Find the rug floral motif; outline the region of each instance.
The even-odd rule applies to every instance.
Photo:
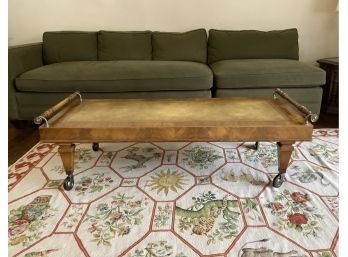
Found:
[[[312,207],[307,204],[311,201],[309,194],[304,194],[300,192],[290,192],[287,190],[285,190],[276,194],[274,202],[268,202],[265,207],[272,210],[271,213],[273,215],[279,217],[277,225],[280,230],[287,229],[294,229],[298,232],[306,236],[319,237],[319,233],[320,233],[324,230],[320,225],[319,221],[323,219],[323,216],[316,207]]]
[[[43,195],[34,198],[30,203],[22,206],[16,209],[11,209],[9,217],[9,244],[12,245],[22,244],[24,246],[28,245],[36,239],[40,238],[41,233],[40,229],[47,225],[46,221],[52,214],[55,210],[51,208],[50,203],[51,195]]]
[[[254,147],[254,142],[164,142],[142,143],[101,143],[99,152],[93,152],[91,144],[77,144],[75,167],[75,186],[70,192],[64,191],[62,184],[65,175],[56,145],[52,144],[38,144],[9,168],[9,191],[8,238],[9,256],[33,257],[38,256],[52,257],[56,256],[75,257],[85,256],[98,257],[110,256],[143,257],[169,256],[174,257],[212,256],[221,257],[271,256],[304,257],[338,257],[338,233],[339,193],[338,182],[339,166],[338,129],[321,129],[313,131],[313,142],[296,142],[282,188],[274,189],[270,182],[277,173],[277,148],[275,142],[260,142],[258,151]]]
[[[118,193],[116,196],[112,196],[112,200],[110,204],[105,203],[101,203],[97,205],[97,211],[95,215],[87,214],[83,222],[88,222],[89,226],[88,230],[91,234],[93,239],[91,241],[98,243],[96,244],[110,245],[110,239],[117,237],[115,236],[121,237],[130,233],[131,229],[134,229],[142,223],[143,215],[142,213],[144,209],[142,207],[143,205],[147,205],[147,199],[141,200],[133,200],[134,196],[130,196],[125,194]]]

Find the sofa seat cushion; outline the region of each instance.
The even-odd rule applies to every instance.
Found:
[[[294,60],[282,59],[238,59],[236,60],[227,60],[221,61],[211,64],[211,69],[213,70],[215,85],[218,88],[275,88],[284,86],[289,87],[303,87],[324,85],[325,81],[325,72],[319,68],[305,63]]]
[[[86,61],[82,62],[66,62],[47,65],[24,73],[16,79],[16,86],[17,90],[25,92],[72,92],[78,90],[82,92],[122,92],[145,91],[187,90],[204,90],[212,88],[212,73],[208,66],[200,63],[177,61]]]

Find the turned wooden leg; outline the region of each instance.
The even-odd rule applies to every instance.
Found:
[[[288,141],[284,142],[277,142],[278,160],[279,174],[274,178],[273,182],[273,186],[278,188],[282,185],[284,178],[289,162],[292,152],[294,148],[293,145],[296,142],[292,141]]]
[[[61,157],[63,164],[63,166],[67,175],[66,179],[64,181],[64,189],[68,191],[72,189],[74,185],[74,179],[73,175],[74,167],[74,160],[75,144],[60,144],[58,151]]]

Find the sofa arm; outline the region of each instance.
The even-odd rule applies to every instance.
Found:
[[[42,43],[35,43],[31,44],[9,47],[8,52],[8,114],[10,120],[16,120],[20,119],[17,104],[16,97],[15,92],[16,94],[15,80],[18,76],[27,71],[44,65],[43,64]]]

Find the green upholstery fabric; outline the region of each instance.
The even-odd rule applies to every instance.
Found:
[[[322,87],[293,88],[287,88],[281,87],[282,90],[287,93],[293,98],[301,104],[305,106],[313,112],[319,115],[321,106],[322,92]],[[216,97],[273,97],[274,88],[264,88],[262,89],[218,89],[212,94]]]
[[[258,31],[226,31],[210,30],[209,46],[207,50],[207,33],[203,28],[183,33],[161,32],[116,32],[110,31],[90,32],[44,32],[43,43],[9,48],[8,77],[9,120],[31,119],[76,90],[80,90],[85,98],[137,98],[210,97],[214,73],[214,86],[212,94],[217,97],[246,96],[271,96],[276,87],[284,88],[290,95],[313,111],[318,113],[320,109],[322,90],[320,86],[325,83],[325,71],[298,61],[298,35],[296,29],[266,32]],[[207,66],[207,51],[211,65]]]
[[[24,92],[20,92],[16,94],[18,105],[19,116],[18,119],[31,120],[35,117],[54,105],[63,99],[67,96],[71,94],[71,92],[67,93],[38,93]],[[111,93],[82,93],[83,99],[96,99],[100,98],[103,99],[126,98],[160,98],[164,99],[169,98],[211,98],[211,90],[200,90],[198,91],[166,91],[144,92],[133,92]]]
[[[153,57],[154,60],[181,61],[192,61],[197,62],[206,63],[207,55],[207,34],[205,29],[199,29],[183,33],[169,32],[153,32],[152,35]]]
[[[203,90],[212,88],[212,73],[208,66],[203,64],[192,62],[165,61],[91,61],[89,62],[69,62],[52,64],[28,71],[16,79],[16,87],[19,91],[40,92],[72,92],[76,90],[83,92],[121,92],[144,91],[186,90]]]
[[[269,59],[273,58],[280,59],[292,59],[299,60],[298,34],[297,29],[278,30],[265,32],[264,31],[248,30],[237,31],[217,30],[213,29],[209,31],[208,50],[208,62],[213,63],[221,60],[238,59]]]
[[[152,60],[151,31],[137,32],[127,32],[105,31],[98,31],[98,60],[106,61],[109,60]]]
[[[43,35],[43,52],[44,60],[45,64],[50,64],[59,62],[72,61],[90,61],[97,60],[97,32],[83,32],[63,31],[61,32],[45,32]]]
[[[42,43],[41,43],[11,47],[8,50],[8,113],[9,119],[14,120],[21,118],[19,112],[18,107],[18,103],[16,97],[15,79],[21,74],[27,71],[34,69],[43,65],[42,50]]]
[[[214,83],[217,88],[273,88],[285,86],[290,87],[304,87],[322,85],[325,83],[325,72],[319,68],[299,61],[282,59],[242,59],[238,60],[231,60],[219,61],[210,65],[214,75]]]

